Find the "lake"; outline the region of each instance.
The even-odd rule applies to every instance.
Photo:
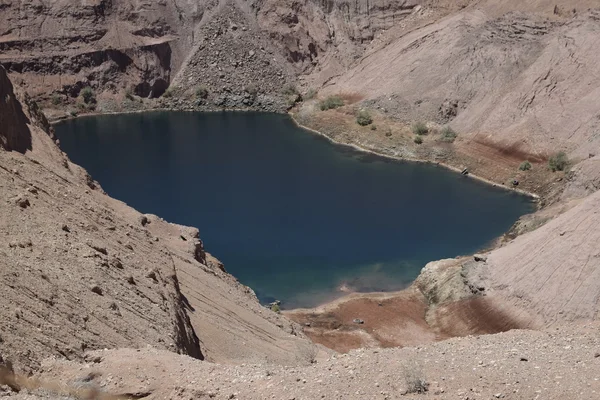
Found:
[[[428,261],[470,254],[484,248],[509,229],[520,216],[536,208],[529,197],[488,185],[435,165],[390,160],[333,144],[324,138],[297,127],[288,116],[262,113],[209,113],[153,112],[149,113],[87,117],[63,122],[55,126],[62,148],[73,161],[87,169],[109,194],[144,213],[156,214],[171,222],[197,227],[207,250],[222,261],[228,271],[255,291],[262,302],[280,299],[284,308],[314,306],[344,294],[339,289],[343,286],[355,291],[392,291],[408,286]]]

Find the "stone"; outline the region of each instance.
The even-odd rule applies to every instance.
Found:
[[[15,201],[16,204],[22,208],[26,208],[30,206],[31,205],[29,201],[26,197],[22,196],[18,196],[16,200]]]
[[[90,288],[90,290],[94,293],[102,296],[103,294],[103,290],[97,285],[92,285]]]
[[[61,228],[62,230],[66,232],[70,232],[70,228],[65,224],[63,224]]]
[[[364,320],[358,318],[354,318],[356,319],[353,319],[353,322],[356,324],[364,324]]]
[[[146,277],[151,279],[155,281],[156,282],[158,282],[157,275],[156,277],[156,272],[154,270],[150,270],[146,275]]]
[[[487,262],[487,256],[480,254],[475,254],[473,257],[476,262]]]
[[[106,248],[92,243],[87,243],[88,246],[97,251],[105,255],[108,255],[108,252]]]
[[[141,215],[139,219],[142,226],[146,226],[149,222],[149,221],[146,215]]]
[[[112,267],[120,269],[123,269],[123,265],[121,261],[118,257],[114,257],[109,261],[109,265]]]

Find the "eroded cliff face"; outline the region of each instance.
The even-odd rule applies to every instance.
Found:
[[[281,92],[286,83],[296,83],[298,74],[311,72],[318,66],[321,82],[344,70],[363,54],[377,34],[398,24],[425,0],[403,0],[398,2],[284,1],[261,0],[248,2],[236,0],[170,1],[166,2],[99,0],[75,3],[65,0],[52,2],[4,0],[0,5],[0,62],[16,82],[25,84],[33,97],[57,109],[69,109],[74,112],[118,109],[135,96],[142,98],[159,98],[175,80],[173,87],[179,96],[213,107],[283,110],[289,105]],[[82,89],[88,86],[97,92],[99,104],[76,101]],[[206,90],[204,96],[194,96],[200,87]],[[141,106],[134,101],[126,107],[133,108]]]
[[[197,229],[170,224],[154,216],[145,216],[124,204],[107,196],[83,169],[71,163],[55,144],[45,117],[28,97],[20,91],[14,92],[4,70],[0,66],[0,193],[4,203],[0,207],[0,303],[0,355],[20,369],[36,369],[43,358],[51,355],[80,361],[88,350],[123,347],[139,348],[149,346],[201,358],[232,363],[255,361],[292,364],[307,363],[316,356],[316,350],[290,322],[259,305],[252,291],[227,274],[219,262],[205,254]]]
[[[158,97],[167,89],[173,72],[180,64],[186,52],[186,35],[189,19],[197,18],[196,7],[185,4],[186,14],[178,12],[178,2],[118,2],[107,0],[76,2],[62,0],[48,3],[39,1],[3,1],[0,5],[0,63],[5,66],[11,76],[19,82],[25,82],[31,95],[43,99],[49,99],[54,93],[54,102],[66,103],[72,98],[78,96],[82,87],[89,86],[98,91],[114,94],[126,89],[143,97]],[[183,36],[182,40],[175,40],[180,32]]]

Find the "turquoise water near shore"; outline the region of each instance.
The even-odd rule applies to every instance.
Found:
[[[145,213],[156,214],[171,222],[198,227],[207,250],[224,262],[226,269],[243,283],[253,288],[263,303],[279,298],[285,308],[314,306],[344,294],[338,290],[343,285],[358,291],[388,291],[402,289],[412,282],[426,262],[476,252],[509,229],[519,216],[533,211],[535,206],[528,197],[488,185],[434,165],[390,160],[333,144],[324,138],[297,127],[288,116],[262,113],[209,113],[154,112],[150,113],[87,117],[63,122],[55,126],[62,148],[73,161],[85,167],[110,195]]]

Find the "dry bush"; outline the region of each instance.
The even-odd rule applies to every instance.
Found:
[[[424,374],[421,366],[416,362],[410,362],[404,366],[403,373],[403,377],[405,382],[406,388],[406,393],[424,393],[428,391],[429,385]]]

